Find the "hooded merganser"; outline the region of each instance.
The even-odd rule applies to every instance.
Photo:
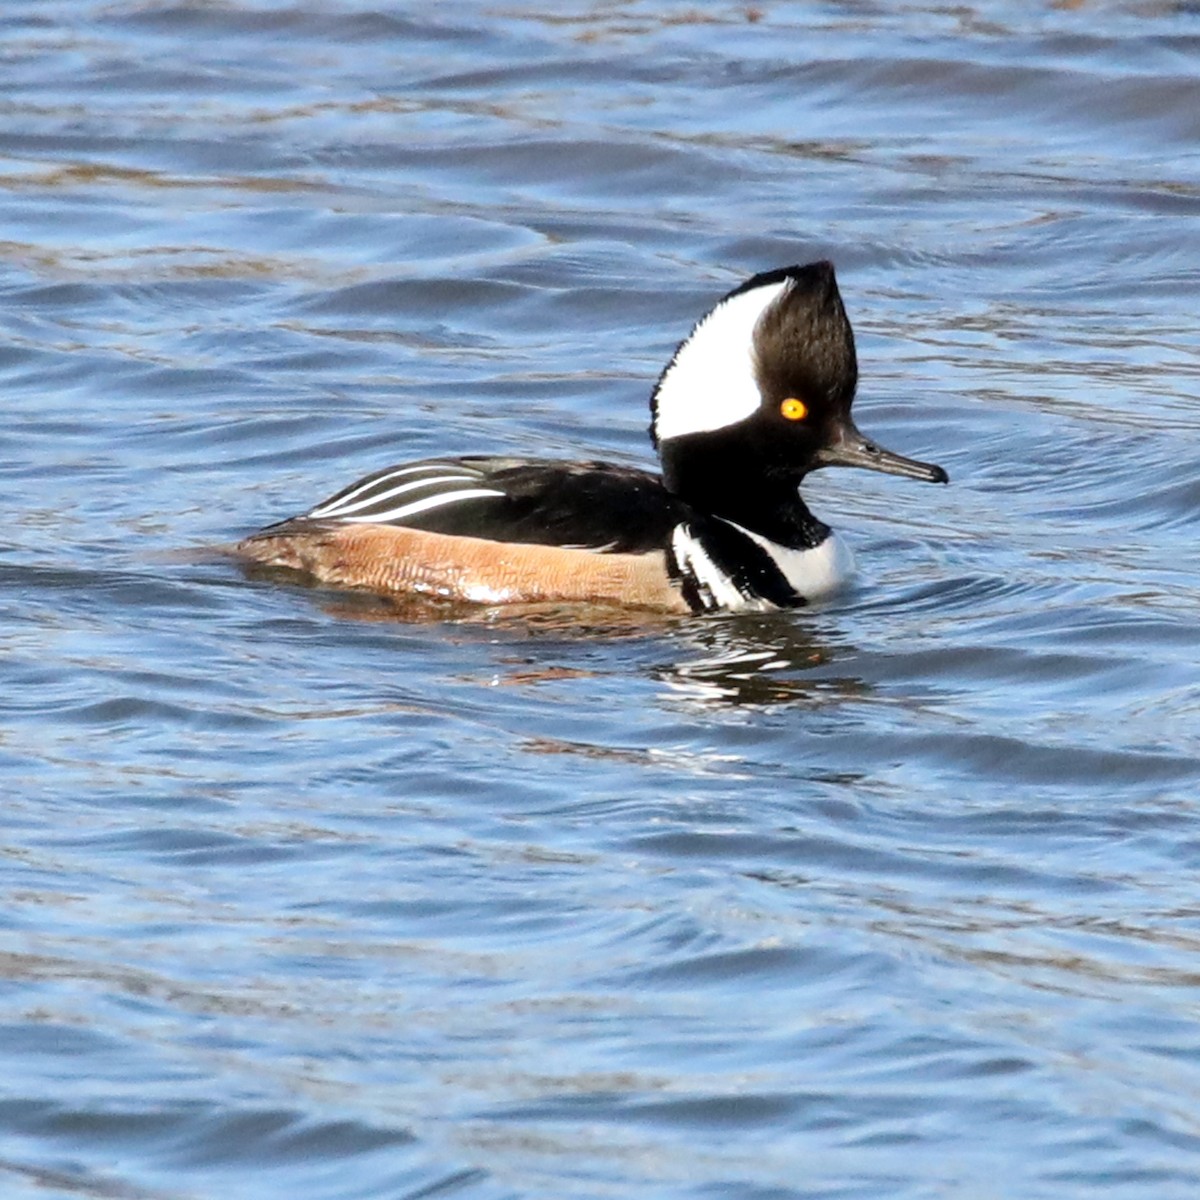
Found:
[[[376,471],[303,514],[265,528],[238,544],[238,553],[258,562],[301,570],[324,583],[388,593],[413,593],[486,603],[588,601],[681,612],[772,610],[800,606],[835,590],[852,572],[852,556],[841,539],[809,511],[797,490],[806,473],[822,466],[854,466],[931,482],[948,482],[944,469],[885,450],[859,432],[850,415],[858,374],[853,336],[830,263],[820,262],[757,274],[719,300],[676,350],[651,393],[651,437],[662,461],[662,476],[613,464],[483,456],[426,460]]]

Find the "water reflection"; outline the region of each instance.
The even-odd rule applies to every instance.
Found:
[[[684,637],[673,641],[673,650],[685,644],[692,650],[686,657],[655,667],[654,674],[678,697],[702,705],[762,706],[827,703],[831,695],[847,697],[864,694],[867,685],[860,679],[815,677],[813,672],[834,662],[837,656],[804,613],[783,613],[760,616],[721,617],[688,622]]]
[[[443,625],[460,637],[478,631],[502,635],[505,641],[521,642],[563,638],[570,643],[652,638],[670,647],[671,659],[650,667],[651,676],[665,685],[674,698],[705,705],[778,705],[828,702],[830,696],[859,697],[867,691],[866,682],[855,678],[811,677],[814,669],[827,667],[836,657],[804,612],[690,618],[608,606],[559,604],[486,606],[415,595],[382,595],[368,592],[333,591],[304,579],[293,571],[250,563],[239,564],[246,578],[303,588],[326,614],[342,620],[410,625]],[[568,666],[532,664],[523,657],[513,667],[490,680],[494,684],[530,685],[588,673]]]
[[[582,4],[563,17],[483,6],[345,5],[10,3],[3,88],[6,466],[4,789],[0,1194],[296,1197],[556,1195],[884,1196],[1021,1194],[1167,1200],[1197,1196],[1197,720],[1196,417],[1196,4],[1146,1],[730,7]],[[648,383],[703,300],[750,268],[829,254],[852,300],[872,429],[953,466],[957,484],[932,511],[927,494],[847,475],[814,481],[814,505],[861,547],[863,587],[829,606],[783,615],[693,619],[584,608],[486,609],[332,591],[146,553],[230,537],[270,511],[268,494],[379,461],[471,452],[643,458]]]

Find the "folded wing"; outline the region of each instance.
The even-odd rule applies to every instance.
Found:
[[[260,532],[274,536],[316,528],[363,524],[393,525],[460,537],[591,550],[603,553],[645,553],[667,547],[673,527],[688,515],[688,509],[663,488],[660,478],[642,470],[596,462],[582,463],[482,456],[426,460],[387,468],[363,478],[305,513]]]

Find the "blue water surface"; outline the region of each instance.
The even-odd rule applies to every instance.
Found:
[[[662,1198],[666,1200],[1193,1199],[1200,1191],[1200,315],[1200,10],[1187,2],[764,3],[370,4],[363,0],[12,0],[0,14],[0,489],[7,514],[0,567],[0,1064],[0,1195],[15,1200],[281,1200]],[[665,619],[597,610],[413,612],[243,572],[213,549],[315,502],[370,470],[425,454],[516,453],[652,464],[646,399],[672,348],[713,300],[755,270],[831,257],[859,340],[859,424],[886,444],[949,469],[949,489],[855,472],[822,472],[805,494],[854,546],[861,569],[853,590],[822,607],[772,616]]]

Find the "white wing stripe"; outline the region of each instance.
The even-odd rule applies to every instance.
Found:
[[[454,471],[465,471],[461,464],[441,461],[429,461],[390,469],[377,476],[367,478],[352,488],[347,490],[336,499],[338,507],[360,497],[364,492],[404,476],[419,473]],[[323,515],[331,506],[328,502],[319,506],[319,512]],[[464,474],[464,478],[482,478],[482,475],[468,475]],[[317,509],[307,515],[317,515]]]
[[[393,498],[404,493],[434,485],[446,483],[471,483],[476,481],[472,475],[461,474],[447,474],[404,483],[380,492],[373,492],[365,497],[355,499],[362,495],[362,489],[358,489],[350,496],[344,497],[336,503],[328,503],[311,511],[309,515],[313,517],[340,517]],[[386,484],[391,477],[374,480],[371,488]]]
[[[504,496],[504,492],[492,489],[478,488],[470,488],[440,494],[411,502],[394,509],[357,516],[346,516],[337,518],[349,522],[380,523],[400,521],[437,507],[470,499],[491,496]]]

